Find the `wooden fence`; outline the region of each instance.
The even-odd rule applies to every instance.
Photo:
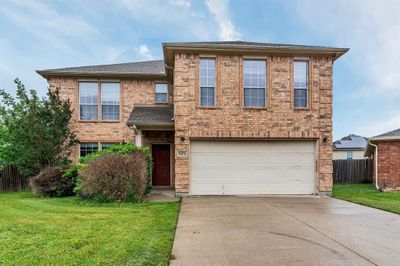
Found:
[[[29,189],[29,187],[27,178],[19,174],[19,173],[15,167],[9,166],[7,166],[0,170],[0,192],[24,191],[30,190]]]
[[[334,184],[347,183],[372,183],[372,163],[371,159],[350,159],[346,160],[333,160],[333,180]]]

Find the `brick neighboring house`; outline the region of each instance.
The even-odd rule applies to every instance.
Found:
[[[391,190],[400,190],[400,128],[395,130],[370,138],[368,144],[365,155],[373,159],[374,165],[373,174],[374,178],[374,182],[380,189]]]
[[[332,188],[332,82],[333,62],[349,49],[341,48],[232,41],[228,42],[191,42],[163,43],[164,60],[43,70],[37,72],[48,80],[50,89],[60,89],[63,98],[71,100],[74,110],[71,127],[75,130],[80,143],[73,151],[73,159],[117,142],[128,141],[151,148],[154,159],[153,186],[173,186],[177,195],[295,194],[330,193]]]

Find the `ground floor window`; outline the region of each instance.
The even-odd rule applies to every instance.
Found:
[[[121,143],[119,142],[83,142],[81,143],[80,144],[80,157],[83,157],[87,155],[95,152],[99,150],[106,149],[115,144]]]
[[[83,157],[87,155],[97,151],[98,149],[98,143],[92,142],[94,143],[90,142],[92,143],[80,143],[80,157]]]
[[[106,149],[113,145],[118,144],[118,142],[103,142],[105,143],[100,143],[101,149],[103,149],[101,150]]]

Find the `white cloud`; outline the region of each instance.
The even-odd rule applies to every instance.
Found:
[[[364,135],[369,137],[381,134],[395,129],[400,128],[400,113],[397,113],[387,118],[367,124],[360,128],[360,132],[363,132]]]
[[[368,96],[372,92],[376,94],[386,93],[386,96],[400,95],[400,68],[398,67],[400,59],[400,53],[398,53],[400,38],[400,17],[398,13],[399,5],[399,0],[385,0],[384,2],[371,0],[363,0],[361,5],[360,1],[352,0],[322,1],[302,0],[298,0],[295,7],[301,19],[320,36],[324,38],[333,38],[338,46],[346,46],[351,48],[350,52],[344,56],[343,61],[355,74],[364,77],[364,85],[360,87],[360,91],[368,90]]]
[[[160,36],[159,30],[162,34],[168,36],[179,36],[180,39],[187,40],[206,40],[215,39],[216,34],[212,20],[208,17],[204,16],[204,12],[200,9],[193,6],[189,1],[175,0],[168,1],[152,0],[141,1],[137,0],[123,0],[119,3],[125,13],[127,9],[130,19],[131,19],[138,23],[144,23],[149,28],[153,28],[153,32],[149,32],[148,35],[155,35]]]
[[[189,7],[191,6],[190,2],[187,0],[169,0],[170,3],[174,5],[180,6]]]
[[[240,39],[241,35],[240,33],[236,31],[235,27],[233,24],[229,15],[229,0],[206,0],[206,4],[209,10],[214,16],[216,22],[217,22],[219,29],[219,40],[236,40]]]
[[[149,48],[146,45],[142,44],[136,49],[138,54],[142,57],[148,60],[153,59],[153,57],[151,53]]]

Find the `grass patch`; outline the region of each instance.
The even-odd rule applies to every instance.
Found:
[[[336,198],[345,200],[376,208],[395,213],[400,214],[400,193],[392,192],[382,192],[377,190],[373,184],[337,184],[333,188],[332,196]]]
[[[0,264],[11,265],[150,265],[168,265],[179,209],[179,203],[175,202],[163,203],[144,203],[140,204],[114,203],[103,204],[82,200],[76,197],[60,198],[35,198],[29,191],[20,193],[0,193]]]

